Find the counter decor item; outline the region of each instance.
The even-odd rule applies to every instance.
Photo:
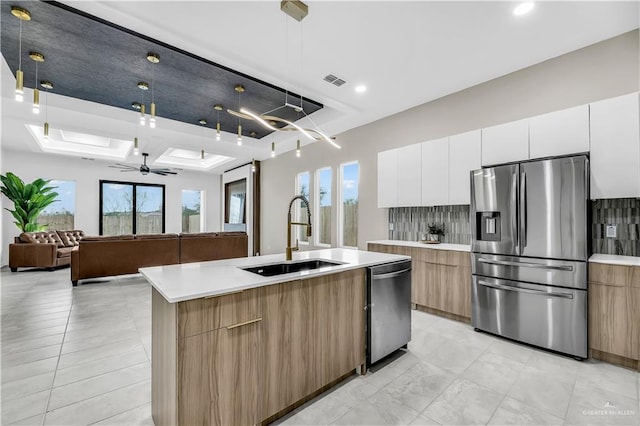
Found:
[[[426,235],[426,239],[423,240],[424,243],[433,244],[437,244],[442,242],[442,237],[444,236],[444,232],[445,228],[444,223],[440,224],[436,223],[427,224],[428,232]]]

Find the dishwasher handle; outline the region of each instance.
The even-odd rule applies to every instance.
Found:
[[[374,274],[372,277],[373,280],[379,280],[393,278],[400,276],[412,270],[412,268],[407,268],[402,270],[383,274]]]

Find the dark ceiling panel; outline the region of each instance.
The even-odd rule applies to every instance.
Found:
[[[263,113],[285,105],[285,91],[275,86],[219,65],[215,63],[56,2],[27,1],[1,2],[0,4],[1,52],[14,75],[18,67],[19,35],[19,20],[11,14],[11,5],[17,5],[31,11],[32,21],[23,22],[22,51],[22,67],[25,87],[33,88],[35,81],[35,63],[28,57],[29,51],[37,51],[45,55],[46,61],[38,66],[38,80],[51,80],[54,85],[53,93],[131,110],[131,102],[142,102],[142,91],[136,87],[138,81],[145,81],[151,84],[152,68],[154,73],[154,96],[158,116],[195,125],[201,117],[209,121],[208,127],[215,128],[217,115],[212,105],[222,104],[225,110],[220,113],[221,130],[237,133],[238,119],[225,112],[227,108],[238,110],[238,94],[234,90],[234,85],[241,84],[247,89],[241,96],[241,105],[257,113]],[[243,119],[243,135],[255,131],[259,139],[270,131],[255,122]],[[303,106],[306,113],[310,114],[322,108],[321,103],[304,98]],[[276,115],[291,121],[297,120],[298,114],[291,108],[281,108]],[[160,63],[153,65],[146,58],[148,51],[160,54]],[[151,100],[151,89],[143,94],[148,113]],[[290,102],[299,104],[299,95],[289,93]]]

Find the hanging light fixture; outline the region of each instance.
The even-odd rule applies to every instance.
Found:
[[[310,116],[304,111],[303,102],[303,97],[300,95],[300,105],[290,103],[288,97],[288,89],[285,88],[285,100],[284,105],[267,112],[260,114],[252,112],[245,108],[241,108],[237,111],[228,110],[229,113],[238,117],[257,121],[266,128],[273,131],[299,131],[307,138],[314,141],[326,141],[338,149],[342,148],[336,142],[321,131]],[[308,6],[300,0],[281,0],[281,10],[299,22],[307,16],[308,12]],[[314,128],[304,128],[292,122],[272,114],[281,108],[292,108],[298,113],[302,113],[309,121]],[[301,28],[301,46],[300,61],[302,74],[302,25]],[[287,126],[278,129],[273,122],[278,122],[283,123]],[[286,29],[285,43],[288,41],[288,26]],[[288,55],[288,44],[285,44],[286,50],[286,55]],[[267,122],[268,119],[272,123]]]
[[[150,128],[155,128],[156,124],[156,106],[154,98],[154,69],[155,69],[154,65],[160,62],[160,58],[158,54],[149,52],[147,55],[147,60],[152,63],[152,68],[151,91],[150,117],[149,123]]]
[[[240,146],[242,145],[242,132],[241,121],[241,117],[238,116],[238,128],[237,141],[237,145]],[[245,89],[242,85],[238,84],[234,88],[237,93],[238,91],[238,108],[240,111],[240,98],[241,94],[245,91]]]
[[[21,63],[22,55],[21,57],[22,37],[22,22],[31,20],[31,16],[30,12],[26,9],[16,6],[11,6],[11,13],[20,20],[19,27],[19,64],[18,69],[16,72],[16,78],[15,101],[22,102],[24,98],[24,92],[23,81],[24,77],[23,72],[21,69]]]
[[[223,108],[223,106],[219,104],[215,104],[217,105],[214,105],[214,109],[216,110],[217,114],[216,134],[216,141],[220,141],[221,139],[221,133],[220,116],[220,112]]]
[[[200,118],[199,123],[202,127],[201,147],[200,160],[200,164],[204,165],[205,164],[205,160],[204,139],[204,129],[207,124],[207,120],[205,119],[201,119]]]
[[[272,142],[271,149],[271,158],[274,158],[276,155],[275,146],[275,142]]]
[[[256,173],[256,163],[255,159],[252,159],[252,165],[251,169],[252,173]]]
[[[139,149],[139,144],[138,137],[134,137],[134,143],[133,154],[134,156],[138,156],[140,152]]]
[[[140,104],[140,113],[139,124],[143,126],[146,124],[146,115],[145,117],[146,110],[144,102],[144,94],[149,88],[149,87],[148,83],[142,81],[137,83],[137,88],[141,89],[142,93],[141,97],[142,101]]]
[[[35,74],[35,82],[33,94],[33,108],[32,110],[34,114],[39,114],[40,110],[40,100],[39,96],[40,92],[38,88],[38,63],[44,62],[45,58],[43,54],[37,52],[31,51],[33,52],[29,52],[29,57],[34,61],[36,65]]]
[[[45,114],[44,131],[43,136],[45,140],[49,140],[49,134],[48,111],[48,91],[53,89],[53,84],[49,81],[41,81],[40,84],[45,90]]]
[[[296,157],[298,157],[298,159],[301,155],[301,146],[299,138],[297,141],[296,148]]]

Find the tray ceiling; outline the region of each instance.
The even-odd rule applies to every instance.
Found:
[[[225,111],[229,109],[238,110],[238,94],[233,88],[238,84],[244,85],[245,91],[240,97],[240,105],[260,114],[282,106],[285,102],[285,90],[268,83],[238,72],[164,43],[57,2],[24,1],[20,2],[2,2],[0,6],[1,52],[13,74],[18,70],[19,32],[19,20],[11,15],[11,5],[17,5],[31,11],[32,20],[23,23],[22,50],[22,65],[25,86],[33,89],[35,82],[35,62],[29,58],[29,50],[44,54],[46,61],[38,66],[38,80],[51,80],[54,85],[53,93],[130,110],[133,102],[142,103],[143,91],[136,86],[140,80],[152,84],[152,73],[157,116],[196,125],[201,118],[208,119],[208,128],[215,128],[218,115],[213,106],[220,103],[224,109],[219,114],[222,131],[237,133],[238,119]],[[270,132],[254,121],[242,120],[242,129],[245,136],[256,133],[254,137],[260,138]],[[322,103],[303,98],[304,112],[310,114],[322,108]],[[299,115],[291,108],[283,108],[277,111],[277,115],[290,121],[296,121]],[[159,53],[160,63],[153,65],[146,58],[148,52]],[[151,89],[143,93],[148,115],[151,99]],[[300,96],[289,92],[289,103],[300,104]]]

